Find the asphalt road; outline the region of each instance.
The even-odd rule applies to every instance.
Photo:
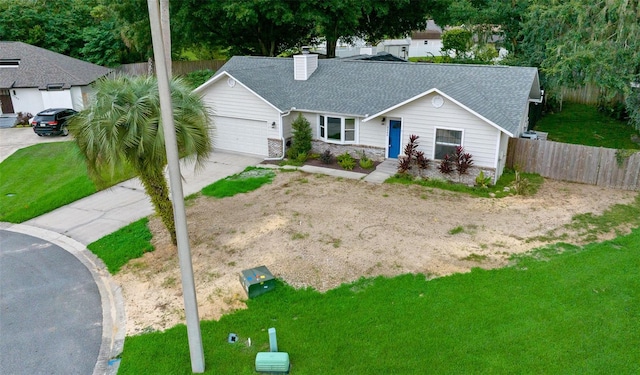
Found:
[[[74,256],[60,247],[47,241],[27,235],[0,229],[0,374],[92,374],[100,351],[103,321],[100,292],[89,270]]]

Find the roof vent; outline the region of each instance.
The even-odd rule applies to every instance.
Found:
[[[63,83],[54,83],[52,84],[47,84],[47,91],[59,91],[63,89],[64,85]]]
[[[0,59],[0,68],[7,67],[12,68],[16,68],[19,66],[20,62],[20,60],[18,59]]]
[[[318,67],[318,54],[309,54],[309,47],[302,47],[302,54],[294,56],[294,80],[307,80],[311,75]]]

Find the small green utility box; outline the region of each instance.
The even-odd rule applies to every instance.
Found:
[[[258,267],[242,271],[240,277],[240,281],[249,298],[253,298],[272,290],[275,288],[275,279],[268,269],[264,266]]]
[[[290,367],[289,357],[288,353],[284,352],[259,352],[256,357],[255,362],[256,371],[266,373],[289,373]]]

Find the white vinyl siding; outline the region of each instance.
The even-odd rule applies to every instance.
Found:
[[[268,138],[280,139],[279,125],[280,121],[280,113],[274,108],[255,94],[238,83],[231,87],[227,84],[227,77],[223,77],[202,91],[204,101],[213,111],[214,130],[213,137],[214,149],[242,152],[264,156],[268,156]],[[271,126],[275,122],[276,126]]]
[[[360,122],[359,133],[359,144],[368,146],[385,148],[388,144],[388,138],[387,129],[388,117],[383,123],[381,118],[377,118],[366,122]]]
[[[419,147],[430,159],[434,158],[435,128],[452,129],[463,131],[462,144],[466,152],[472,155],[475,166],[482,167],[496,168],[496,146],[499,141],[500,133],[497,129],[448,99],[444,96],[444,104],[436,109],[432,104],[432,97],[438,94],[432,93],[385,114],[387,118],[394,117],[401,117],[403,121],[402,143],[401,150],[406,144],[410,135],[414,134],[419,135]]]

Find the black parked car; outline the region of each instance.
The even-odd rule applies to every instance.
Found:
[[[50,109],[47,109],[38,113],[32,120],[32,126],[34,131],[38,136],[49,135],[59,135],[66,136],[68,135],[67,122],[70,118],[77,113],[75,110],[62,108],[54,108]]]

